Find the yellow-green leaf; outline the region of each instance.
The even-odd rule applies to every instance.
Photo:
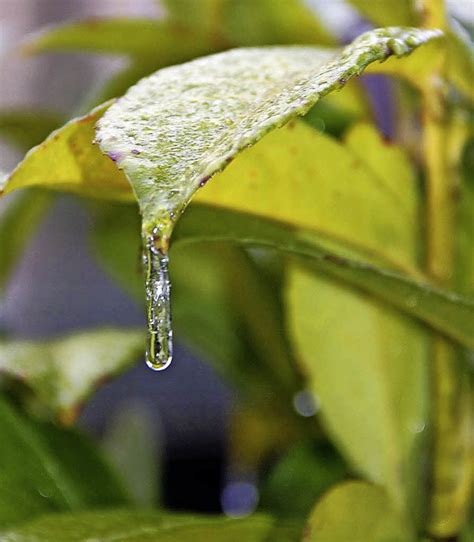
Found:
[[[413,0],[350,0],[350,3],[354,5],[365,18],[379,26],[397,25],[404,26],[416,25],[418,21],[419,15],[416,10],[416,2]]]
[[[376,487],[362,482],[346,482],[329,491],[317,504],[312,513],[305,531],[304,542],[415,542],[415,537],[410,529],[396,513],[383,491]]]
[[[110,510],[99,512],[88,512],[77,514],[49,515],[3,534],[2,542],[62,542],[66,539],[70,542],[87,542],[93,540],[120,540],[120,542],[256,542],[295,542],[299,537],[298,528],[278,525],[277,521],[267,516],[260,515],[241,519],[233,519],[216,516],[193,516],[167,513],[143,511]]]
[[[315,13],[301,0],[260,0],[256,2],[252,0],[165,0],[170,19],[191,28],[198,29],[204,29],[218,38],[221,43],[230,46],[237,46],[284,44],[334,44],[334,38],[317,18]]]
[[[105,199],[124,201],[131,200],[130,186],[124,175],[118,171],[111,160],[105,160],[98,147],[92,144],[94,137],[94,126],[105,110],[111,104],[104,104],[85,116],[73,120],[54,132],[42,143],[31,150],[17,167],[4,181],[0,188],[6,194],[16,189],[34,186],[43,186],[51,189],[74,192],[80,194]]]

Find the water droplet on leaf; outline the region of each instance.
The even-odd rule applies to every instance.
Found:
[[[308,390],[303,390],[296,393],[293,398],[293,406],[295,410],[300,416],[307,417],[311,417],[315,415],[318,411],[320,407],[320,403],[318,398],[315,394]]]

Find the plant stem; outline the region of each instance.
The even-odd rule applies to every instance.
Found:
[[[432,358],[433,366],[433,464],[430,518],[428,528],[434,539],[455,540],[464,520],[469,497],[470,473],[470,439],[469,434],[470,412],[470,392],[459,366],[459,353],[450,342],[439,336],[433,338]],[[426,83],[422,98],[423,144],[426,174],[427,207],[426,211],[427,237],[426,267],[428,273],[434,282],[441,286],[452,286],[454,258],[454,241],[456,230],[456,175],[459,165],[459,156],[453,157],[449,152],[451,136],[447,114],[443,79],[446,59],[442,58]],[[447,28],[444,2],[440,0],[425,0],[422,14],[424,27]]]

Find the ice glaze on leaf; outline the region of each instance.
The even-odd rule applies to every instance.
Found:
[[[143,351],[144,334],[142,330],[124,330],[105,329],[81,333],[46,342],[6,341],[0,344],[0,373],[19,379],[32,389],[39,403],[46,411],[58,416],[65,423],[73,422],[81,402],[90,394],[98,383],[108,377],[112,376],[132,364]]]
[[[268,132],[288,122],[292,117],[306,113],[321,97],[343,86],[349,78],[360,73],[372,62],[384,59],[393,54],[403,56],[418,46],[440,35],[438,31],[390,28],[377,30],[364,34],[340,53],[311,47],[277,47],[233,50],[160,71],[132,87],[100,120],[97,134],[102,150],[115,158],[118,166],[124,170],[132,185],[143,215],[143,231],[149,235],[155,226],[161,225],[163,237],[169,237],[174,223],[197,189],[211,176],[225,167],[240,150],[254,143]]]

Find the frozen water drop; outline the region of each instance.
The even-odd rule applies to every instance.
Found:
[[[148,343],[146,353],[146,365],[153,370],[158,371],[166,369],[172,362],[173,351],[170,298],[170,284],[168,270],[168,257],[166,253],[156,247],[156,239],[153,235],[144,239],[144,253],[145,283],[147,311]]]

